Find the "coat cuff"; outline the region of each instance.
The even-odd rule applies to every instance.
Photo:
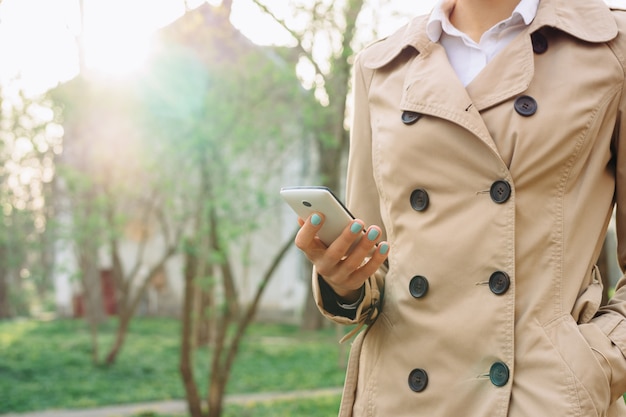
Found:
[[[361,289],[361,293],[358,300],[355,303],[347,305],[342,303],[339,296],[334,291],[330,285],[324,280],[322,276],[318,274],[318,281],[320,294],[324,308],[327,312],[335,316],[340,316],[348,318],[352,320],[356,319],[356,314],[358,307],[362,302],[364,298],[365,292],[364,285]]]
[[[369,325],[375,320],[379,313],[381,304],[381,293],[377,281],[375,277],[371,277],[364,283],[361,302],[353,308],[347,308],[338,304],[337,296],[327,283],[318,275],[314,269],[312,278],[313,292],[317,307],[326,318],[338,323],[348,325],[358,324],[363,325]]]

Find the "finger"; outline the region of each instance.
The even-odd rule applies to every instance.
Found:
[[[390,246],[388,242],[381,242],[368,260],[362,263],[360,267],[349,276],[349,281],[354,282],[354,285],[361,285],[369,277],[374,275],[388,257]]]
[[[319,230],[322,226],[324,221],[324,216],[320,213],[312,213],[302,225],[296,236],[295,241],[296,246],[300,249],[305,251],[315,240],[316,235]]]
[[[337,262],[345,257],[355,243],[357,241],[363,237],[364,229],[364,222],[359,219],[355,219],[347,226],[344,229],[337,239],[329,246],[328,255],[331,259]]]
[[[353,242],[347,257],[346,267],[352,267],[351,271],[359,267],[365,258],[371,255],[376,244],[382,233],[380,227],[373,225],[368,228],[367,230],[363,231],[357,243]]]
[[[344,259],[339,267],[339,272],[345,276],[349,276],[362,267],[366,260],[372,257],[373,253],[377,250],[376,244],[382,233],[380,228],[374,225],[369,227],[363,234],[359,242],[352,247],[350,251]],[[388,244],[385,248],[385,252],[388,251]]]

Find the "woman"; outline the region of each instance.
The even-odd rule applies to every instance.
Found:
[[[324,222],[322,213],[305,220],[295,243],[313,263],[317,273],[313,280],[318,305],[325,316],[340,323],[368,325],[353,343],[340,412],[341,417],[495,416],[626,416],[623,394],[626,390],[626,282],[621,280],[609,305],[601,306],[602,285],[595,264],[616,202],[619,265],[626,267],[626,49],[626,13],[597,0],[460,0],[440,2],[429,16],[418,17],[396,33],[366,48],[355,61],[354,110],[347,184],[347,204],[358,220],[327,248],[314,236]],[[346,252],[364,228],[367,235],[352,252]]]

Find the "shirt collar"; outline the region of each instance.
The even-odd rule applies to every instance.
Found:
[[[449,20],[450,13],[455,1],[447,0],[439,0],[434,7],[427,24],[427,35],[432,42],[437,42],[444,31],[451,35],[461,36],[461,32],[452,25]],[[504,21],[510,24],[523,24],[527,26],[532,22],[536,15],[540,0],[521,0],[514,10],[511,16]]]

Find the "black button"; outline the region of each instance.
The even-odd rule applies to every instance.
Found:
[[[428,280],[424,277],[419,275],[412,278],[409,284],[409,288],[411,295],[415,298],[421,298],[425,296],[428,291],[429,287]]]
[[[428,376],[425,370],[417,368],[413,370],[409,375],[408,381],[410,389],[416,392],[420,392],[424,391],[428,383]]]
[[[497,295],[501,295],[507,292],[510,286],[510,278],[506,272],[500,271],[496,271],[490,276],[489,283],[489,287],[492,292]]]
[[[425,211],[429,204],[429,197],[427,192],[423,189],[415,189],[411,194],[410,199],[410,203],[412,208],[418,212]]]
[[[490,369],[489,376],[491,381],[494,386],[501,387],[506,385],[509,379],[509,368],[505,363],[501,362],[495,362]]]
[[[536,32],[531,35],[531,39],[534,53],[538,54],[542,54],[546,52],[548,48],[548,43],[546,37],[542,34],[538,32]]]
[[[510,198],[511,192],[511,188],[510,184],[506,181],[502,180],[498,180],[491,185],[490,191],[490,195],[493,201],[498,204],[501,204],[505,202]]]
[[[421,114],[416,112],[410,111],[403,111],[402,116],[402,122],[407,125],[411,125],[415,123],[421,118]]]
[[[514,103],[514,107],[517,113],[525,117],[533,116],[536,112],[538,107],[537,103],[533,97],[527,96],[521,96],[516,99]]]

